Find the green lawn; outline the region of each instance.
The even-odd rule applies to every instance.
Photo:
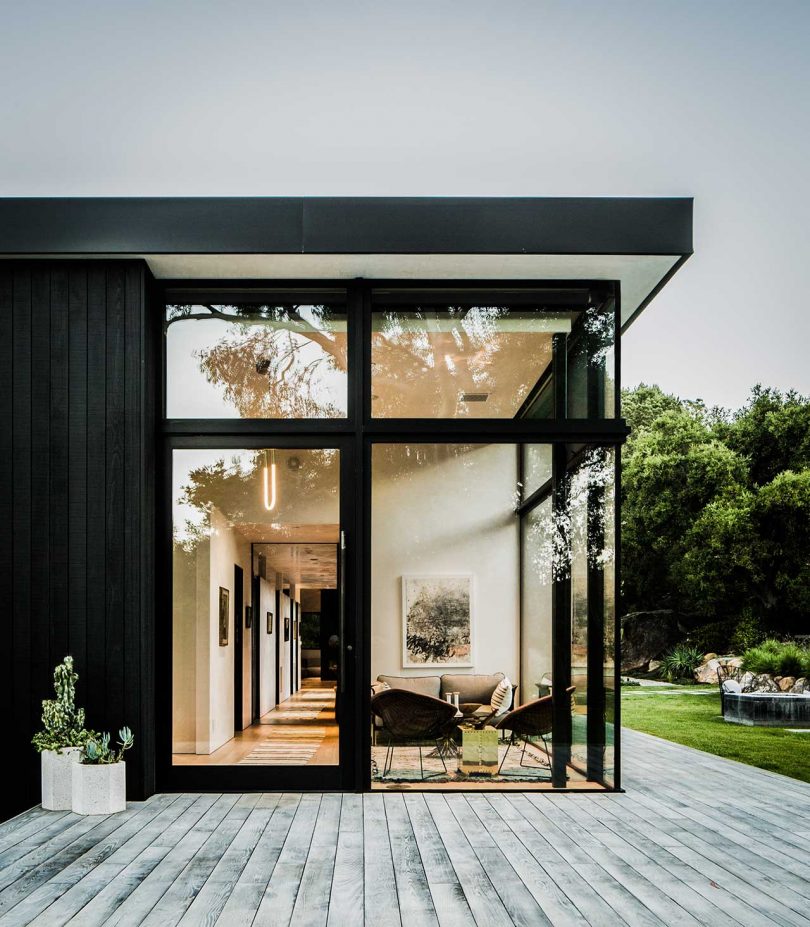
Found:
[[[622,689],[622,722],[624,726],[714,754],[810,782],[810,733],[792,733],[784,729],[771,729],[729,724],[723,721],[720,711],[720,697],[717,691],[707,695],[681,694],[682,689],[668,695],[657,689],[653,694],[642,694],[645,690],[632,687]]]

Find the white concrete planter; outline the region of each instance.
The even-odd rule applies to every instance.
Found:
[[[112,764],[101,764],[97,765],[77,764],[72,767],[72,809],[74,813],[84,815],[111,814],[126,810],[126,782],[125,761]]]
[[[81,747],[67,747],[57,751],[45,750],[41,752],[41,776],[42,808],[49,810],[72,810],[72,768],[79,763],[82,751]]]

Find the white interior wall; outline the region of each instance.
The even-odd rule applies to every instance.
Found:
[[[219,510],[214,508],[211,513],[210,530],[209,632],[211,653],[210,666],[210,748],[208,752],[216,750],[233,736],[234,695],[233,691],[235,623],[237,619],[235,612],[234,565],[240,565],[243,571],[243,604],[250,603],[251,560],[249,543],[231,526]],[[244,628],[244,614],[237,617],[243,624],[243,726],[250,724],[250,639]],[[227,647],[219,647],[218,615],[220,586],[229,589],[229,638]]]
[[[259,593],[258,614],[254,620],[259,620],[260,660],[260,714],[264,714],[276,706],[276,666],[274,646],[278,635],[278,618],[276,614],[275,593],[275,583],[263,578],[259,578]],[[273,634],[267,634],[267,611],[273,613]]]
[[[210,516],[209,536],[201,541],[192,553],[175,551],[173,643],[173,752],[211,754],[233,737],[234,729],[234,687],[235,615],[234,564],[243,568],[243,603],[250,603],[250,583],[251,577],[250,546],[217,509],[213,509]],[[244,683],[243,724],[250,724],[250,635],[243,636]],[[219,587],[229,590],[229,629],[227,646],[219,646]]]
[[[397,675],[440,675],[446,672],[487,673],[502,671],[516,683],[519,669],[519,522],[514,512],[517,475],[517,458],[515,445],[474,446],[461,454],[449,454],[437,445],[421,461],[408,445],[375,445],[372,470],[372,679],[381,673]],[[401,576],[421,573],[430,575],[473,573],[473,667],[462,669],[432,667],[403,669]]]
[[[197,556],[180,548],[173,550],[173,709],[172,748],[174,753],[195,753],[197,748],[197,605]],[[204,560],[208,555],[207,551],[208,541],[204,540],[205,549]]]
[[[289,641],[284,640],[284,629],[285,619],[289,619],[291,625],[291,601],[287,592],[282,592],[279,597],[278,650],[278,664],[280,677],[279,684],[279,701],[283,702],[291,696],[291,670],[290,647]]]

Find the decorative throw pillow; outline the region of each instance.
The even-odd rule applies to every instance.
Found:
[[[512,687],[511,683],[508,677],[504,677],[497,685],[492,695],[491,700],[490,707],[497,717],[502,715],[508,711],[510,706],[510,698]]]

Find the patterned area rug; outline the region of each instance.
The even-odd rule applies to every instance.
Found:
[[[327,711],[333,713],[335,708],[335,689],[311,689],[299,691],[290,702],[283,702],[261,719],[261,724],[284,724],[289,722],[312,721],[318,719],[322,712]]]
[[[287,722],[294,722],[314,720],[317,719],[323,709],[319,708],[309,709],[300,709],[296,708],[286,709],[281,708],[273,711],[267,716],[261,719],[261,724],[266,725],[270,725],[283,724]]]
[[[526,766],[520,766],[522,746],[512,746],[502,770],[503,775],[478,775],[468,776],[457,769],[460,758],[446,757],[448,774],[445,774],[440,759],[428,757],[432,746],[424,746],[422,752],[425,776],[430,776],[430,782],[460,782],[473,780],[498,781],[514,781],[518,778],[527,782],[549,780],[550,773],[545,752],[540,748],[532,746],[527,748],[524,760]],[[395,747],[391,771],[383,779],[381,775],[385,759],[386,747],[382,745],[372,746],[372,779],[376,782],[420,782],[419,747]],[[499,764],[506,752],[506,744],[499,744]]]
[[[308,728],[288,731],[282,729],[273,732],[272,738],[256,745],[252,752],[239,761],[238,765],[306,765],[312,758],[320,747],[326,733],[325,728]]]

